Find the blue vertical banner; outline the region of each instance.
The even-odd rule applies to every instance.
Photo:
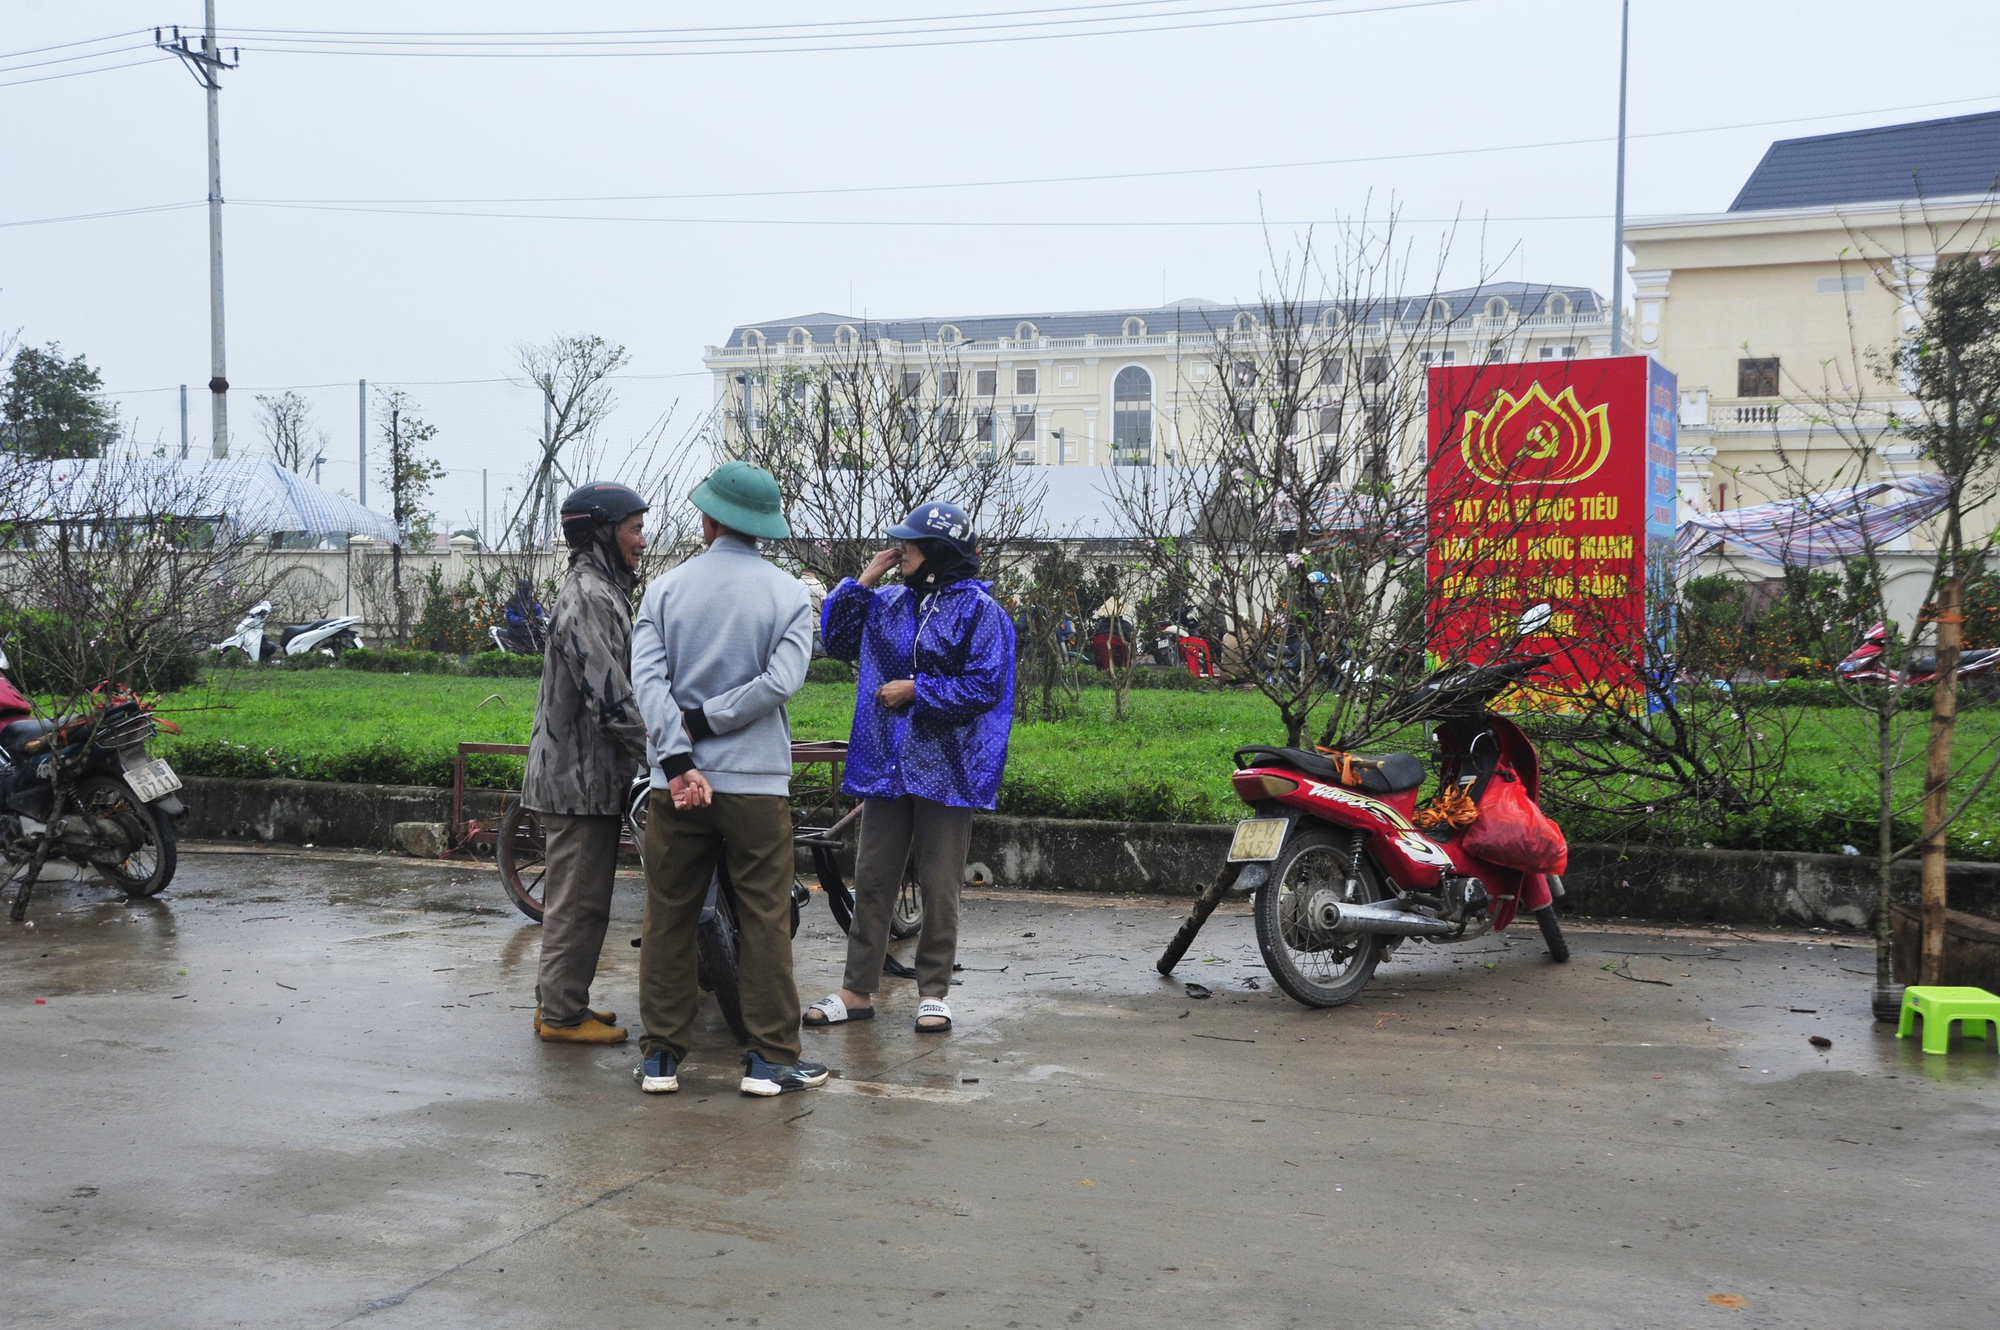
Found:
[[[1649,357],[1646,390],[1646,579],[1647,633],[1654,685],[1648,689],[1648,713],[1660,711],[1672,694],[1676,656],[1675,577],[1678,478],[1677,469],[1677,380],[1674,374]]]

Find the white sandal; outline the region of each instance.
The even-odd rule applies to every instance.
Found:
[[[811,1004],[802,1015],[802,1026],[806,1028],[822,1028],[836,1024],[874,1019],[875,1007],[849,1009],[836,993]],[[821,1019],[811,1019],[816,1012]]]
[[[915,1028],[918,1033],[935,1034],[947,1032],[952,1029],[952,1017],[948,1006],[942,999],[932,998],[923,998],[920,1002],[917,1014],[917,1022]],[[923,1021],[935,1018],[943,1019],[942,1025],[925,1025]]]

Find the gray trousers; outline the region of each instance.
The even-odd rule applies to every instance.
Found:
[[[921,889],[924,913],[915,959],[920,996],[944,999],[948,996],[957,940],[959,894],[969,847],[972,810],[908,795],[895,799],[865,799],[861,817],[855,887],[856,901],[842,986],[850,992],[872,994],[878,985],[888,944],[891,914],[913,852],[915,874]]]
[[[608,926],[622,819],[615,815],[571,815],[539,813],[546,835],[543,924],[537,986],[537,997],[544,1025],[562,1027],[579,1025],[589,1017],[588,1001]]]

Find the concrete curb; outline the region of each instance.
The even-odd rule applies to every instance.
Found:
[[[1592,916],[1746,924],[1865,928],[1871,922],[1875,896],[1875,862],[1868,857],[1578,844],[1573,847],[1562,909]],[[974,821],[968,870],[990,886],[1191,897],[1210,881],[1223,862],[1232,828],[1225,825],[1166,824],[1027,818],[980,814]],[[183,798],[190,808],[181,836],[395,850],[395,824],[448,822],[451,792],[442,789],[187,776]],[[1953,862],[1947,871],[1952,909],[2000,919],[2000,864]],[[1916,900],[1918,867],[1912,859],[1895,868],[1895,896]],[[471,815],[495,825],[501,812],[501,796],[471,796]],[[845,868],[852,872],[850,828]]]

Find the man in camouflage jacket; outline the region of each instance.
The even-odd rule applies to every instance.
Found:
[[[542,679],[522,791],[523,806],[537,813],[546,835],[543,926],[534,1027],[544,1041],[611,1044],[627,1039],[611,1011],[590,1009],[587,1004],[608,924],[624,804],[630,782],[645,760],[647,733],[630,682],[631,596],[644,546],[642,497],[620,484],[590,484],[573,492],[561,507],[564,537],[570,548],[569,571],[551,615]]]

